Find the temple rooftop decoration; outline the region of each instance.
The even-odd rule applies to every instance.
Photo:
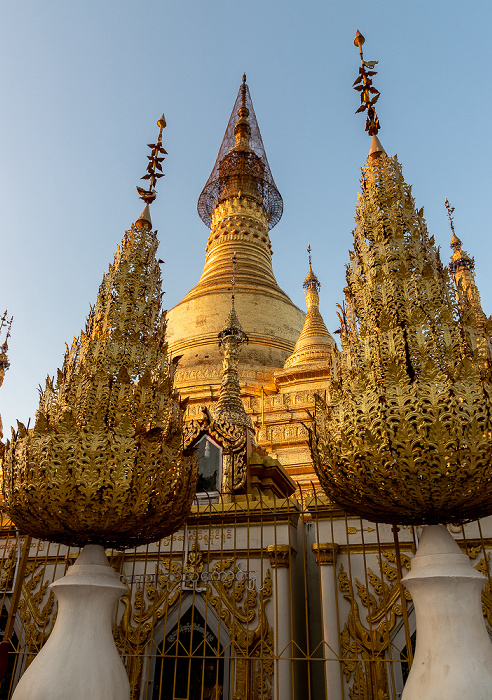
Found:
[[[304,281],[303,286],[306,296],[307,313],[302,331],[295,345],[293,354],[287,359],[284,365],[284,370],[303,364],[325,360],[331,358],[335,345],[335,341],[327,329],[319,309],[319,291],[321,286],[312,269],[311,258],[311,247],[308,245],[309,263],[309,272]]]
[[[423,218],[423,209],[417,210],[409,186],[404,180],[399,162],[379,149],[370,154],[362,170],[362,191],[358,196],[353,249],[347,269],[341,332],[342,351],[340,375],[331,385],[331,407],[318,395],[315,428],[310,440],[314,463],[320,482],[330,497],[348,511],[373,521],[401,524],[431,524],[472,520],[492,513],[491,447],[489,437],[492,431],[492,365],[484,331],[474,318],[458,309],[455,291]],[[362,107],[357,111],[367,111],[366,129],[374,140],[380,125],[373,106],[379,94],[370,81],[375,62],[365,62],[362,55],[363,37],[358,33],[354,43],[359,47],[361,62],[356,87],[361,93]]]

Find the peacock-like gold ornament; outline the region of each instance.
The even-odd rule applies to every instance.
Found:
[[[6,510],[20,531],[42,539],[72,545],[99,544],[116,548],[132,547],[157,540],[179,529],[188,515],[195,489],[198,468],[194,456],[183,450],[183,414],[172,382],[176,363],[167,356],[165,313],[161,312],[161,272],[156,255],[158,244],[156,232],[152,231],[148,204],[136,224],[128,230],[100,287],[95,306],[90,311],[85,328],[66,351],[63,364],[55,384],[48,376],[45,389],[41,391],[35,426],[30,430],[20,423],[5,447],[3,486]]]
[[[332,407],[318,397],[311,446],[316,473],[328,496],[349,511],[375,522],[410,524],[461,522],[492,514],[492,359],[485,333],[491,324],[480,324],[464,298],[457,295],[447,269],[443,267],[432,237],[428,235],[422,209],[418,211],[397,159],[387,156],[378,141],[362,170],[362,192],[358,197],[354,246],[346,273],[345,304],[340,309],[342,352],[340,371],[331,388]]]

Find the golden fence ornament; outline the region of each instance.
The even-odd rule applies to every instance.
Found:
[[[362,193],[358,197],[354,246],[347,269],[346,301],[340,315],[342,348],[340,378],[331,386],[332,407],[317,397],[315,427],[310,439],[316,473],[328,496],[350,512],[376,522],[419,524],[469,521],[492,513],[492,365],[490,351],[484,358],[483,347],[488,348],[474,315],[460,308],[447,270],[443,268],[433,238],[428,235],[422,211],[416,210],[409,186],[404,181],[399,162],[380,151],[362,167]]]
[[[20,531],[47,540],[72,545],[99,544],[120,549],[155,541],[177,530],[188,516],[195,489],[197,469],[194,457],[182,450],[183,416],[173,384],[176,363],[167,356],[165,314],[160,311],[162,294],[160,267],[156,255],[158,244],[156,233],[152,231],[148,205],[135,225],[127,232],[100,287],[95,306],[90,310],[85,329],[66,351],[62,369],[58,371],[56,386],[48,376],[41,396],[34,429],[28,430],[21,422],[5,449],[3,486],[6,510]]]

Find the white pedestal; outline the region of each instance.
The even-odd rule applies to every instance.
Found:
[[[58,614],[54,628],[47,642],[22,677],[13,695],[13,700],[104,700],[130,700],[130,689],[128,678],[114,642],[112,633],[115,603],[126,592],[126,588],[119,580],[115,571],[110,567],[103,547],[98,545],[87,545],[64,577],[50,584],[58,600]]]
[[[411,571],[402,579],[412,596],[416,613],[417,636],[416,649],[413,664],[402,695],[402,700],[489,700],[492,696],[492,644],[486,629],[481,606],[481,592],[486,582],[485,577],[473,568],[468,557],[464,555],[452,537],[444,526],[428,526],[424,530],[416,555],[412,562]]]

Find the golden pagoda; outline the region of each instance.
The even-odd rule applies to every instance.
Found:
[[[309,244],[308,248],[309,260],[309,271],[303,284],[306,297],[307,311],[303,328],[296,342],[293,353],[287,359],[284,364],[284,370],[309,363],[325,361],[330,363],[336,343],[327,328],[319,310],[319,292],[321,285],[312,269],[311,258],[311,248]]]
[[[182,356],[176,375],[176,387],[189,398],[188,418],[198,416],[204,403],[210,406],[217,400],[222,377],[222,357],[215,341],[230,308],[230,261],[235,252],[238,266],[235,291],[235,305],[242,322],[248,329],[249,343],[243,348],[240,373],[242,395],[259,395],[262,386],[273,383],[273,371],[283,364],[292,351],[302,328],[304,316],[277,284],[272,267],[272,251],[269,232],[281,218],[283,204],[269,167],[246,80],[244,75],[214,168],[199,198],[197,212],[210,229],[203,272],[199,281],[178,305],[168,311],[168,340],[170,353]]]

